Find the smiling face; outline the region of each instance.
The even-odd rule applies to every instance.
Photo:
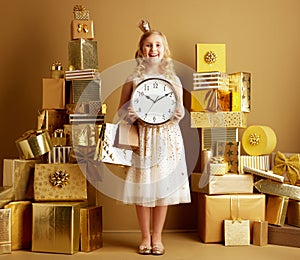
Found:
[[[143,57],[148,59],[150,63],[155,63],[159,62],[164,58],[165,50],[162,37],[160,35],[156,34],[150,34],[144,41],[142,47],[142,53]]]

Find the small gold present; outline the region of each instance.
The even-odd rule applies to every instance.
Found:
[[[266,221],[255,221],[253,224],[253,245],[262,246],[264,246],[268,244],[268,222]]]
[[[243,246],[250,245],[250,225],[249,220],[224,220],[224,236],[225,246]]]
[[[56,61],[56,62],[53,63],[50,67],[50,78],[58,79],[63,78],[64,78],[64,73],[63,68],[61,62]]]
[[[196,46],[196,71],[199,72],[206,72],[213,71],[226,72],[226,45],[224,44],[211,44],[197,43]]]
[[[227,142],[217,142],[216,145],[216,154],[217,156],[221,156],[224,158],[224,162],[226,162],[228,163],[228,167],[227,172],[230,173],[239,173],[239,166],[240,146],[240,142],[235,142],[229,141],[231,142],[225,141]]]
[[[270,225],[271,224],[280,226],[284,226],[287,213],[288,203],[289,203],[289,199],[288,197],[268,195],[266,211],[266,219]]]
[[[72,29],[71,32],[71,36],[72,40],[75,40],[80,38],[87,39],[93,39],[94,37],[94,32],[93,21],[91,20],[72,20],[72,24],[71,25]]]
[[[85,165],[81,165],[68,163],[66,164],[35,164],[34,181],[34,199],[37,201],[81,201],[87,199],[87,185],[85,176],[83,172],[85,172]]]
[[[89,15],[89,11],[84,7],[86,6],[80,5],[76,5],[73,7],[73,11],[74,19],[83,20],[89,20],[90,16]]]
[[[102,248],[103,244],[102,229],[102,207],[100,206],[91,206],[89,207],[80,209],[80,228],[81,232],[80,245],[81,251],[88,252],[101,248]]]
[[[66,99],[66,93],[65,80],[61,78],[57,79],[58,78],[43,78],[42,81],[42,108],[45,109],[65,109]]]
[[[32,203],[29,201],[13,201],[3,207],[6,209],[11,209],[12,211],[12,247],[11,245],[12,250],[27,249],[31,249],[32,231]]]
[[[12,227],[12,220],[11,209],[0,209],[0,231],[1,229],[0,238],[0,255],[3,254],[10,254],[12,250],[11,247],[11,243],[12,235],[11,231]]]
[[[292,200],[290,200],[288,205],[287,216],[287,224],[298,227],[300,227],[300,201]]]

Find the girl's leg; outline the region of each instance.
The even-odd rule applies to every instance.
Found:
[[[162,247],[162,233],[166,217],[167,213],[168,206],[157,206],[153,208],[153,223],[152,242],[152,246],[157,245],[161,247]]]
[[[150,228],[151,212],[151,208],[149,207],[145,207],[136,205],[136,211],[141,231],[142,238],[141,245],[145,246],[149,248],[151,247],[151,237]]]

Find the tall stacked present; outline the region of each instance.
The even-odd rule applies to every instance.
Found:
[[[193,76],[194,88],[191,94],[191,127],[201,129],[201,144],[200,169],[191,175],[192,191],[198,192],[198,232],[201,240],[206,243],[224,242],[226,246],[247,245],[252,243],[264,244],[261,241],[257,242],[256,236],[253,232],[256,222],[265,223],[265,194],[253,194],[253,176],[249,174],[241,174],[239,165],[240,159],[241,143],[238,139],[238,129],[247,127],[247,115],[250,111],[251,107],[250,93],[251,87],[251,74],[246,72],[240,72],[228,74],[226,70],[226,44],[205,44],[197,43],[196,48],[196,71]],[[259,233],[266,229],[259,228]],[[266,231],[263,237],[267,238]]]
[[[105,112],[105,106],[101,102],[101,82],[98,69],[97,42],[93,40],[93,21],[89,20],[89,11],[81,6],[75,6],[71,30],[72,40],[69,44],[69,70],[64,72],[60,62],[55,62],[50,68],[50,77],[42,79],[42,109],[38,110],[37,129],[28,131],[15,141],[19,154],[20,159],[5,159],[3,166],[3,186],[0,191],[0,206],[11,213],[11,221],[7,218],[5,229],[7,234],[11,234],[11,242],[6,239],[5,243],[10,243],[5,252],[18,249],[31,249],[32,251],[71,254],[75,253],[80,250],[89,251],[102,247],[102,207],[96,205],[94,201],[95,195],[90,198],[91,193],[96,191],[90,183],[92,175],[93,180],[100,180],[99,164],[93,161],[94,152],[101,126],[104,122]]]

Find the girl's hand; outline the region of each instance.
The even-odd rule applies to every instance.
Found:
[[[183,118],[183,114],[181,110],[182,109],[176,109],[174,115],[173,120],[178,122]]]
[[[138,117],[136,113],[135,112],[132,107],[129,106],[127,110],[127,116],[126,120],[131,123],[134,123]]]

